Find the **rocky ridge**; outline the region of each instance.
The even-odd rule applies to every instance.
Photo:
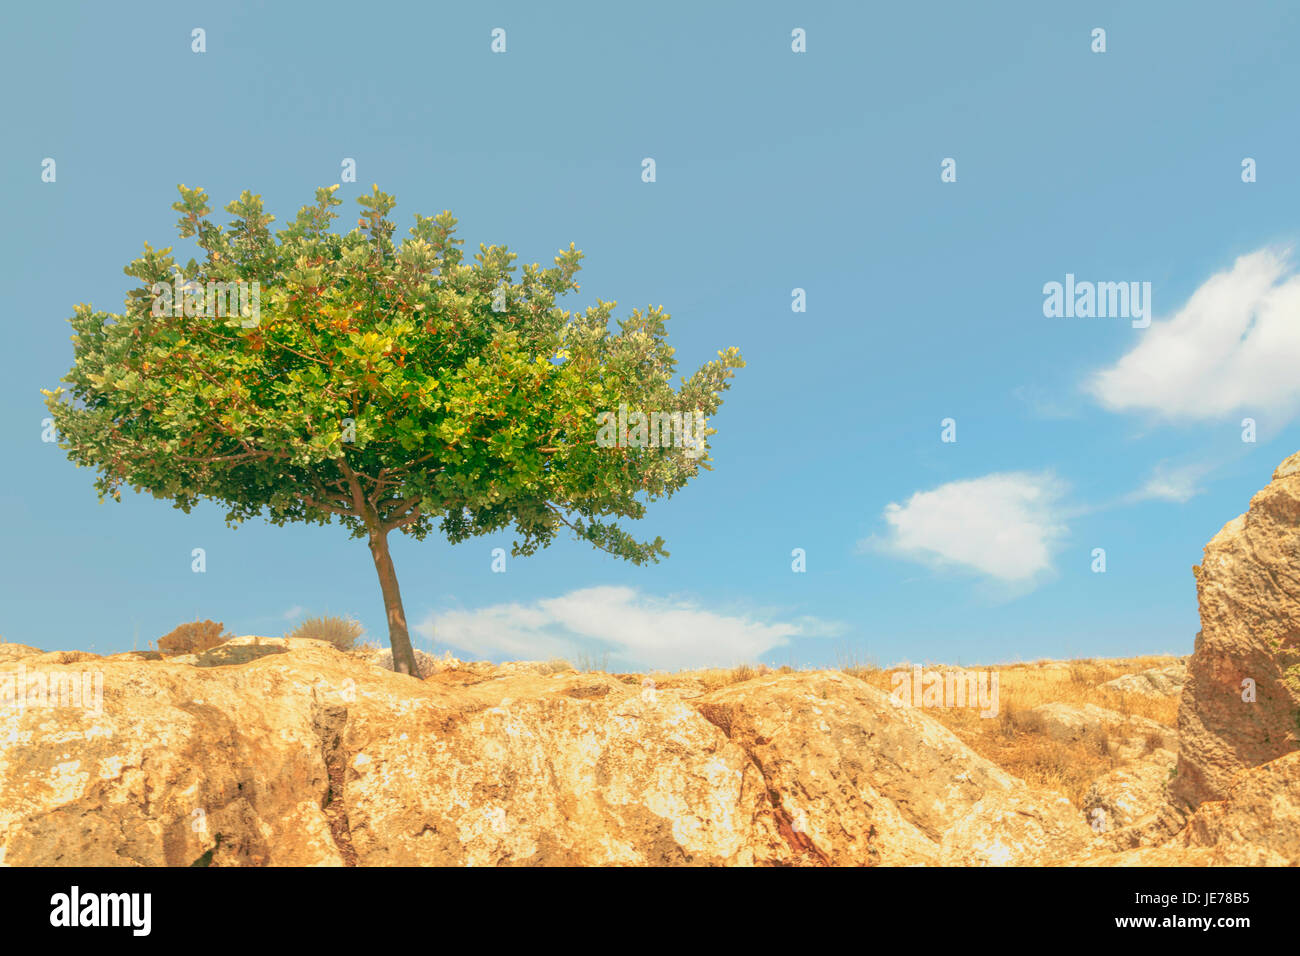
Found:
[[[1191,661],[1137,671],[1098,685],[1099,701],[1180,699],[1177,728],[1094,704],[1047,703],[1008,713],[1008,732],[1036,734],[1060,746],[1090,741],[1112,769],[1093,780],[1079,806],[1052,790],[1031,786],[979,754],[925,710],[906,707],[859,677],[836,671],[749,674],[724,687],[690,674],[654,677],[581,672],[556,662],[485,663],[422,657],[422,678],[393,674],[382,651],[341,652],[317,640],[242,637],[197,655],[165,658],[153,651],[102,656],[0,642],[0,863],[22,865],[426,865],[1296,865],[1300,860],[1300,456],[1296,454],[1209,544],[1196,574],[1202,626]]]

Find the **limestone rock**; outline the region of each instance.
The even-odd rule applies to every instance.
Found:
[[[1294,866],[1300,864],[1300,752],[1294,752],[1275,760],[1239,773],[1229,787],[1224,800],[1203,803],[1191,817],[1185,829],[1167,845],[1211,849],[1214,864],[1234,866]]]
[[[1022,784],[1018,791],[993,793],[983,799],[952,825],[943,837],[941,863],[945,865],[976,866],[1030,866],[1051,864],[1065,855],[1070,856],[1100,846],[1100,841],[1086,825],[1077,809],[1063,796],[1033,791]]]
[[[954,735],[920,710],[896,706],[886,693],[844,674],[768,675],[714,692],[695,701],[701,712],[741,746],[762,771],[781,820],[809,842],[805,852],[833,864],[961,862],[976,865],[1026,864],[1043,860],[1043,853],[1083,848],[1094,839],[1077,810],[1058,795],[1035,791],[972,751]]]
[[[1054,741],[1075,742],[1089,738],[1102,739],[1108,726],[1122,722],[1124,717],[1117,712],[1091,704],[1077,706],[1056,702],[1039,705],[1028,710],[1012,712],[1012,721],[1017,727],[1042,734]]]
[[[1180,763],[1172,793],[1187,807],[1222,798],[1238,772],[1271,761],[1300,748],[1300,457],[1299,453],[1281,463],[1270,484],[1252,498],[1248,512],[1232,520],[1205,546],[1203,563],[1195,568],[1201,622],[1179,711]],[[1249,683],[1253,682],[1255,701],[1242,700]]]
[[[321,660],[308,667],[283,663],[294,656],[285,654],[243,667],[197,668],[166,662],[95,660],[93,670],[103,678],[100,706],[0,708],[0,862],[16,865],[188,865],[214,846],[215,833],[226,839],[215,855],[216,862],[300,865],[341,863],[340,855],[321,810],[328,783],[315,703],[337,695],[347,673]],[[41,664],[41,677],[81,673],[85,662]]]
[[[419,677],[426,678],[436,673],[448,664],[433,655],[418,649],[414,649],[414,654]],[[393,670],[393,657],[391,649],[381,649],[367,655],[372,664],[387,670]],[[461,663],[453,661],[452,666]]]
[[[654,865],[996,864],[1046,862],[1049,852],[1083,854],[1092,838],[1080,815],[1057,795],[1034,790],[982,758],[922,711],[896,707],[885,693],[842,673],[767,675],[705,694],[693,681],[663,688],[610,675],[544,667],[447,666],[425,681],[389,672],[320,641],[241,637],[188,661],[105,658],[92,662],[103,679],[102,708],[0,708],[0,862],[21,865],[189,865],[212,851],[209,865],[517,865],[521,864]],[[39,669],[50,674],[82,673],[88,662],[45,657]],[[457,684],[441,679],[462,670],[474,680]]]
[[[1153,698],[1176,697],[1181,693],[1187,678],[1187,664],[1177,663],[1158,668],[1153,668],[1134,674],[1126,674],[1098,686],[1121,693]]]
[[[1094,744],[1099,752],[1113,756],[1122,761],[1136,760],[1156,749],[1173,749],[1178,746],[1177,735],[1173,730],[1153,720],[1135,715],[1127,715],[1092,704],[1074,705],[1062,703],[1046,703],[1027,710],[1012,713],[1012,721],[1018,728],[1042,734],[1052,740],[1066,743],[1087,742]]]
[[[683,703],[666,695],[642,696],[607,676],[566,681],[533,675],[474,685],[459,706],[418,706],[398,715],[382,709],[358,708],[350,715],[343,740],[349,779],[344,791],[353,845],[361,864],[406,865],[737,865],[793,862],[794,854],[780,837],[759,770],[716,728]]]
[[[1160,844],[1116,853],[1096,854],[1072,861],[1071,865],[1106,866],[1291,866],[1300,865],[1300,753],[1291,753],[1268,763],[1239,772],[1230,785],[1223,800],[1204,802],[1175,835]]]
[[[1161,813],[1168,800],[1168,784],[1177,760],[1175,752],[1159,749],[1127,765],[1116,768],[1093,781],[1083,799],[1082,807],[1085,817],[1096,831],[1100,832],[1107,843],[1117,849],[1125,849],[1153,843],[1168,835]]]
[[[44,653],[40,649],[23,644],[0,642],[0,662],[16,661],[23,658]]]

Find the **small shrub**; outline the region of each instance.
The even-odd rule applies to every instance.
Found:
[[[326,641],[341,651],[350,651],[356,646],[357,642],[365,634],[363,625],[354,619],[335,616],[305,619],[292,631],[285,636],[292,638],[302,638]]]
[[[757,676],[756,672],[753,667],[747,664],[742,664],[732,670],[730,674],[730,682],[737,683],[747,681]]]
[[[233,638],[233,634],[224,632],[224,627],[222,623],[209,620],[199,621],[183,623],[157,641],[158,650],[167,655],[199,654]]]

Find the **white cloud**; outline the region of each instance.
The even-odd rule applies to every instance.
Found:
[[[890,503],[882,514],[889,526],[888,538],[872,543],[890,552],[941,566],[963,566],[1005,583],[1025,583],[1051,568],[1054,546],[1067,530],[1061,522],[1057,504],[1066,487],[1052,475],[1016,472],[991,474],[976,479],[950,482],[932,490],[914,493],[905,504]]]
[[[1147,411],[1168,419],[1209,420],[1232,414],[1267,412],[1289,418],[1300,408],[1300,277],[1292,273],[1289,250],[1268,248],[1238,258],[1231,269],[1214,275],[1195,291],[1185,305],[1168,319],[1150,324],[1139,344],[1111,367],[1097,372],[1085,387],[1104,407],[1116,411]]]
[[[540,659],[605,653],[630,665],[669,669],[733,665],[750,661],[798,636],[823,636],[836,630],[825,622],[804,618],[789,622],[755,620],[747,616],[729,616],[705,610],[689,602],[648,597],[629,587],[591,587],[529,604],[500,604],[473,611],[455,610],[429,614],[415,629],[416,633],[477,657],[505,657],[509,659]]]
[[[1154,470],[1151,476],[1143,486],[1128,497],[1128,501],[1163,500],[1182,503],[1201,493],[1200,480],[1209,470],[1206,465],[1191,465],[1170,467],[1160,464]]]
[[[297,619],[305,613],[305,608],[299,605],[294,605],[282,614],[283,619],[289,621]]]

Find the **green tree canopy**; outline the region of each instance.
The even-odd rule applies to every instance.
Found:
[[[224,505],[230,525],[263,514],[271,523],[336,521],[369,542],[384,596],[396,670],[415,674],[415,663],[387,538],[394,529],[422,541],[435,527],[452,543],[515,526],[515,555],[534,554],[566,527],[578,538],[638,564],[666,555],[661,538],[640,542],[612,519],[644,517],[647,502],[673,493],[709,464],[689,447],[639,447],[636,435],[612,448],[597,440],[597,416],[620,408],[712,416],[742,359],[731,347],[673,388],[674,360],[661,307],[633,311],[610,332],[613,300],[570,313],[555,303],[576,289],[582,254],[571,245],[548,267],[516,266],[505,246],[481,246],[472,263],[464,262],[451,213],[416,218],[407,238],[394,242],[393,198],[377,189],[358,199],[363,211],[355,230],[331,234],[337,186],[322,189],[285,229],[273,233],[259,196],[246,192],[224,208],[234,219],[225,227],[212,223],[206,193],[181,186],[179,234],[196,240],[206,257],[179,268],[168,248],[150,248],[123,271],[143,283],[129,293],[122,315],[77,306],[72,320],[75,362],[62,387],[44,393],[69,459],[96,469],[99,495],[119,498],[122,485],[170,500],[186,513],[204,497]],[[241,283],[257,310],[244,314],[211,299]],[[167,300],[161,290],[178,286],[180,275],[208,297]]]

